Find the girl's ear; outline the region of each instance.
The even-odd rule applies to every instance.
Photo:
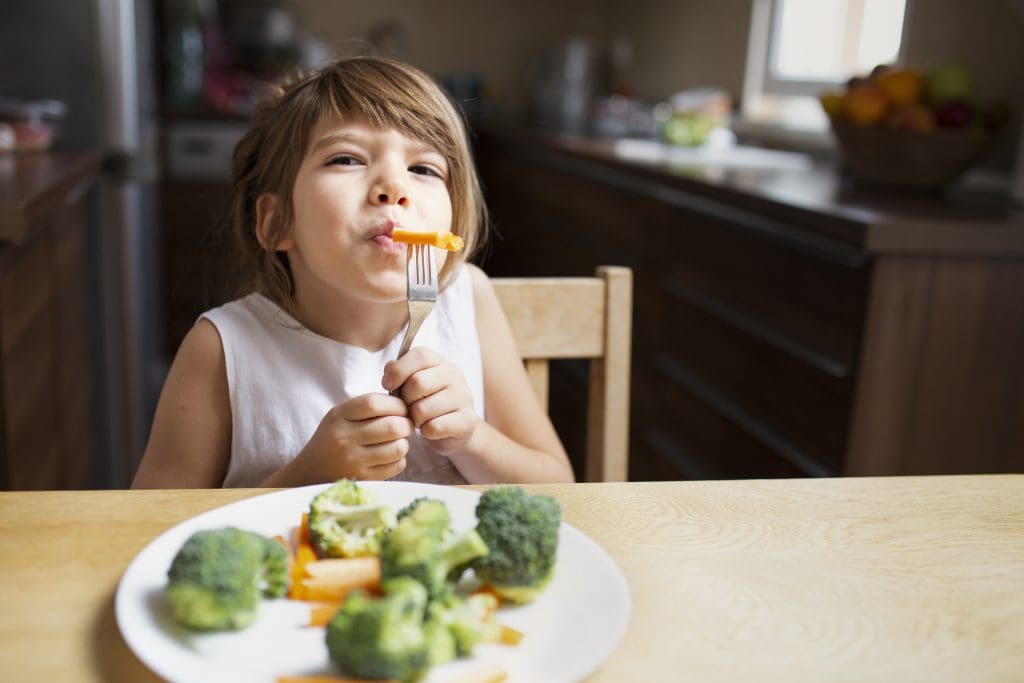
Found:
[[[271,193],[264,193],[258,197],[255,208],[256,236],[259,243],[265,249],[271,249],[275,251],[284,251],[294,246],[290,235],[290,231],[286,229],[281,231],[275,230],[278,211],[278,197]],[[272,237],[276,239],[276,244],[268,245],[267,241]]]

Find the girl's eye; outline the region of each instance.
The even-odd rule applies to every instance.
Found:
[[[423,175],[428,175],[443,179],[444,177],[442,173],[436,168],[429,165],[419,164],[417,165],[411,166],[409,170],[413,173]]]
[[[328,162],[329,165],[358,165],[361,163],[359,159],[350,155],[342,155],[331,158]]]

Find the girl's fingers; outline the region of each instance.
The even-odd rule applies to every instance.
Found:
[[[402,386],[401,397],[407,404],[411,405],[448,387],[458,377],[451,366],[439,365],[417,371],[406,380]]]
[[[423,438],[434,441],[451,437],[462,438],[472,430],[472,424],[475,418],[472,413],[462,410],[457,410],[436,416],[424,422],[420,428]]]
[[[346,420],[356,422],[384,416],[406,416],[408,411],[405,403],[401,398],[382,393],[369,393],[351,399],[331,410],[331,412]]]
[[[414,347],[406,354],[395,361],[390,361],[385,365],[382,380],[382,386],[387,392],[404,385],[410,377],[422,370],[436,366],[442,363],[442,359],[436,352],[424,347]]]
[[[404,461],[409,449],[409,443],[407,439],[401,438],[389,442],[371,445],[363,448],[359,458],[365,469],[371,469],[377,467],[384,467]]]
[[[457,385],[444,388],[414,402],[410,402],[409,409],[409,416],[415,426],[422,429],[426,422],[436,417],[465,409],[473,413],[473,403],[472,396],[468,389]]]
[[[406,459],[403,457],[398,460],[393,462],[366,468],[365,476],[360,477],[364,479],[383,480],[399,475],[406,468]]]
[[[409,436],[414,431],[414,424],[410,418],[402,416],[386,416],[364,421],[359,427],[357,438],[359,444],[366,446],[385,443]]]

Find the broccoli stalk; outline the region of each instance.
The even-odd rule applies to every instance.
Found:
[[[380,541],[385,532],[395,521],[394,513],[388,506],[377,502],[376,497],[370,492],[359,487],[353,480],[341,479],[311,500],[309,515],[309,526],[311,539],[319,557],[351,557],[375,555],[380,552]]]
[[[504,599],[517,603],[530,603],[549,584],[554,572],[559,530],[561,522],[561,509],[557,501],[549,496],[529,494],[519,486],[498,486],[483,492],[476,508],[477,531],[489,549],[489,554],[473,561],[472,566],[480,580],[490,584],[494,591]]]
[[[450,527],[450,515],[444,503],[438,500],[422,498],[414,501],[399,513],[397,523],[383,539],[381,554],[381,570],[382,580],[403,576],[414,578],[427,588],[431,600],[449,593],[452,587],[450,581],[457,581],[459,570],[472,561],[487,554],[488,548],[475,529],[460,535],[454,534]]]
[[[369,679],[393,679],[406,683],[421,678],[432,664],[450,660],[453,646],[445,630],[437,627],[425,628],[424,622],[428,596],[426,589],[415,580],[400,576],[381,585],[385,596],[375,599],[361,589],[349,594],[327,628],[326,641],[330,657],[345,676]]]
[[[255,621],[261,597],[281,597],[288,589],[288,559],[286,551],[277,541],[253,532],[227,527],[196,532],[182,546],[174,558],[168,572],[167,596],[175,619],[187,627],[199,630],[238,630]]]

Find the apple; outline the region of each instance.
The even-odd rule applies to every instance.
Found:
[[[961,64],[953,63],[948,63],[939,66],[930,71],[926,77],[925,92],[928,103],[936,109],[946,102],[952,100],[967,100],[971,97],[973,88],[972,78],[968,69]]]

